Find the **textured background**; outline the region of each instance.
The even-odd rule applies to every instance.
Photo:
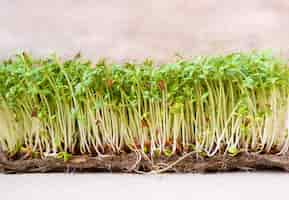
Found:
[[[288,55],[289,51],[289,0],[190,0],[144,0],[31,0],[0,0],[0,57],[6,57],[16,52],[20,49],[25,49],[37,55],[44,55],[51,52],[56,52],[64,56],[70,56],[80,51],[87,57],[94,59],[101,57],[107,57],[117,60],[151,57],[160,60],[165,60],[179,53],[185,55],[208,54],[241,50],[270,48]]]

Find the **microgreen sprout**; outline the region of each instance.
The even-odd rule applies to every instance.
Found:
[[[0,64],[0,147],[10,154],[16,154],[22,147],[31,150],[36,157],[53,154],[67,162],[73,154],[95,154],[101,156],[105,154],[116,154],[127,150],[141,152],[147,155],[156,156],[164,155],[169,157],[181,151],[188,153],[193,152],[201,156],[213,156],[217,154],[228,154],[235,157],[241,152],[259,152],[266,153],[277,152],[281,154],[288,152],[289,145],[288,128],[285,122],[288,118],[289,98],[289,71],[287,63],[265,51],[263,52],[233,53],[225,56],[197,57],[190,59],[180,59],[175,62],[157,66],[151,61],[147,60],[142,63],[135,63],[115,64],[102,60],[95,65],[79,56],[64,61],[55,55],[40,59],[34,59],[26,53],[18,55]]]

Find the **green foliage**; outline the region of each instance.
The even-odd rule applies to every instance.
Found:
[[[234,53],[223,56],[199,57],[156,66],[150,59],[142,63],[133,63],[115,64],[102,60],[94,64],[78,56],[70,60],[63,61],[55,55],[42,59],[34,59],[29,55],[24,53],[16,56],[12,59],[4,61],[0,64],[0,125],[0,145],[11,152],[20,146],[30,147],[39,152],[56,153],[65,160],[69,159],[67,152],[74,152],[79,149],[81,153],[102,153],[122,151],[123,146],[127,146],[134,150],[141,148],[143,152],[152,154],[156,152],[163,153],[168,156],[175,153],[178,145],[190,147],[190,151],[197,150],[212,155],[221,150],[222,145],[231,146],[228,150],[229,154],[236,155],[238,150],[232,144],[248,151],[269,151],[274,147],[283,152],[287,143],[281,138],[286,138],[284,135],[286,112],[288,105],[289,71],[287,64],[267,51],[262,52]],[[166,145],[171,140],[172,151],[168,153]],[[149,140],[150,147],[143,145]],[[110,150],[105,150],[108,144]]]
[[[239,154],[239,152],[238,148],[234,145],[233,145],[229,147],[228,150],[229,155],[233,156],[237,156],[235,155]]]
[[[59,159],[63,159],[64,162],[66,162],[70,160],[72,156],[70,153],[64,152],[60,152],[57,154],[57,158]]]
[[[169,149],[165,149],[164,151],[164,155],[167,157],[169,157],[173,155],[173,152]]]

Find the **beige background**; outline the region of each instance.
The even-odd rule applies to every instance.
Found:
[[[288,199],[288,191],[289,175],[286,173],[244,173],[195,174],[180,174],[148,175],[116,174],[94,174],[78,174],[74,175],[70,174],[37,174],[15,175],[0,175],[1,199],[6,200],[268,200],[283,200]]]
[[[209,54],[242,50],[270,48],[288,55],[289,51],[289,0],[171,0],[36,0],[0,0],[0,57],[6,57],[16,52],[20,49],[25,49],[36,55],[44,55],[51,52],[56,52],[61,55],[70,56],[80,50],[86,57],[94,59],[101,57],[109,57],[117,60],[152,57],[158,60],[164,60],[170,58],[176,53],[180,53],[184,55]]]
[[[94,59],[105,56],[117,60],[121,60],[129,58],[143,58],[149,56],[161,61],[170,58],[177,52],[187,55],[220,53],[241,50],[271,48],[282,51],[289,58],[289,0],[143,0],[0,0],[0,57],[4,58],[22,49],[28,50],[36,55],[44,55],[53,51],[64,56],[70,56],[81,50],[85,56]],[[6,200],[62,199],[81,199],[85,200],[100,199],[126,199],[143,199],[147,200],[154,199],[200,199],[221,200],[256,199],[288,199],[288,190],[289,178],[287,173],[263,173],[241,173],[182,175],[157,175],[153,176],[106,174],[79,174],[75,175],[61,174],[52,174],[0,175],[0,199]]]

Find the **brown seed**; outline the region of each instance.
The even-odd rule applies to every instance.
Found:
[[[136,149],[141,149],[141,145],[139,143],[135,143],[134,145]]]
[[[248,118],[246,118],[244,122],[245,127],[246,127],[250,124],[251,120]]]
[[[114,81],[110,79],[108,81],[107,79],[107,84],[110,89],[112,88]]]
[[[95,122],[96,125],[99,126],[101,125],[101,122],[98,118]]]
[[[160,128],[159,130],[157,127],[155,135],[156,133],[157,137],[160,133]]]
[[[105,153],[113,153],[113,148],[111,144],[106,144],[105,143],[104,148]]]
[[[151,142],[148,140],[146,140],[144,144],[146,147],[150,147],[151,146]]]
[[[148,123],[146,119],[142,119],[141,122],[141,128],[148,128],[149,127]]]
[[[158,86],[161,91],[163,91],[165,88],[165,81],[164,80],[160,80],[158,83]]]
[[[31,117],[37,117],[37,113],[36,109],[33,109],[31,113]]]
[[[177,144],[176,148],[176,152],[179,154],[181,154],[183,151],[182,146],[179,144]]]
[[[148,150],[146,151],[150,151],[151,147],[151,143],[148,139],[146,142],[145,140],[144,147]]]
[[[173,140],[171,138],[169,139],[165,142],[165,146],[171,146],[173,144]]]

